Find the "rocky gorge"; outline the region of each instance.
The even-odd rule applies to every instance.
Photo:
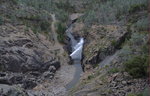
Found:
[[[148,15],[147,0],[140,1],[140,0],[98,0],[75,0],[77,1],[69,0],[38,0],[1,0],[0,3],[0,96],[149,96],[149,86],[147,77],[148,75],[148,43]],[[78,48],[82,50],[77,52],[83,53],[77,56],[70,54]],[[74,56],[80,58],[79,60],[72,59]],[[82,44],[81,48],[74,46]]]

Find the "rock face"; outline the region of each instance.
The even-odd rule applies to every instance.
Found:
[[[107,56],[112,54],[114,53],[116,49],[118,49],[125,40],[125,39],[128,34],[128,33],[125,26],[113,25],[94,25],[90,28],[88,29],[84,29],[87,28],[82,22],[78,22],[80,23],[75,23],[73,29],[73,33],[77,36],[75,37],[81,36],[85,38],[86,42],[84,48],[84,53],[83,51],[84,58],[83,63],[85,66],[91,64],[89,65],[95,66],[95,64],[97,64]]]
[[[107,65],[107,67],[100,68],[96,68],[92,70],[94,71],[87,73],[85,73],[84,77],[82,77],[80,82],[79,83],[74,89],[75,90],[70,91],[71,96],[128,96],[128,95],[133,93],[134,94],[139,94],[143,92],[147,87],[148,89],[147,80],[148,79],[142,78],[137,78],[135,79],[130,75],[126,72],[116,72],[114,73],[109,70],[112,70],[113,68],[117,68],[121,70],[124,67],[121,64],[122,61],[119,60],[119,56],[117,54],[114,59],[110,64],[111,65]],[[70,96],[69,94],[68,96]]]
[[[31,30],[26,30],[25,31],[26,27],[22,25],[15,25],[15,26],[8,23],[4,24],[6,25],[1,25],[0,28],[0,72],[1,70],[0,77],[0,84],[6,84],[11,85],[18,84],[22,84],[22,87],[26,89],[31,89],[35,87],[39,82],[43,82],[43,80],[47,79],[51,79],[54,77],[54,73],[60,68],[60,62],[56,60],[54,53],[51,52],[50,49],[51,44],[46,41],[46,39],[43,39],[44,36],[40,35],[40,34],[36,36]]]

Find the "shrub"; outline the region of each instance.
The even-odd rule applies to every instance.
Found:
[[[131,75],[136,78],[137,78],[141,77],[146,76],[147,72],[148,62],[148,56],[144,55],[142,56],[134,56],[134,57],[129,59],[129,60],[124,63],[125,67],[125,70]]]
[[[140,10],[144,10],[147,9],[147,5],[145,4],[136,4],[132,5],[129,9],[129,13],[134,13]]]
[[[43,21],[41,22],[40,23],[40,27],[42,31],[48,31],[49,27],[50,29],[51,24],[47,21]]]
[[[89,75],[88,78],[88,80],[92,80],[90,79],[94,78],[94,75]]]
[[[116,40],[112,40],[111,43],[112,46],[115,46],[117,44]]]
[[[62,23],[58,22],[57,25],[57,30],[56,31],[58,35],[57,38],[60,43],[64,43],[65,36],[65,32],[66,28],[65,27]]]

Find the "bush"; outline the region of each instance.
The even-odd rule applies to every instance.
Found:
[[[142,56],[136,56],[132,58],[131,58],[127,61],[124,63],[125,67],[125,70],[131,75],[136,78],[137,78],[141,77],[146,76],[147,72],[148,62],[148,56],[144,55]]]
[[[58,22],[57,25],[57,30],[56,31],[58,35],[57,38],[60,43],[64,43],[65,36],[65,32],[66,28],[65,27],[62,23]]]
[[[88,80],[92,80],[90,79],[94,78],[94,75],[89,75],[88,78]]]
[[[48,31],[49,27],[50,29],[51,24],[47,21],[43,21],[41,22],[40,23],[40,27],[42,31]]]
[[[134,13],[141,10],[146,10],[147,9],[147,5],[145,4],[136,4],[132,5],[129,9],[129,13]]]
[[[116,40],[112,40],[111,43],[112,46],[115,46],[117,44]]]

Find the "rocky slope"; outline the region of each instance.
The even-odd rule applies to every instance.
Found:
[[[86,42],[84,46],[83,59],[84,57],[82,64],[85,72],[82,77],[78,85],[73,88],[70,92],[69,96],[148,96],[149,87],[147,83],[148,82],[145,74],[147,74],[148,62],[148,24],[147,19],[148,21],[147,15],[148,17],[147,9],[146,0],[141,2],[139,1],[133,1],[133,2],[121,0],[107,1],[100,1],[96,0],[92,2],[86,2],[86,6],[85,9],[86,11],[82,17],[78,18],[77,22],[73,25],[73,33],[77,38],[81,36],[85,38]],[[84,6],[84,4],[80,3],[82,5]]]
[[[56,21],[54,21],[53,17],[50,12],[43,10],[38,10],[33,7],[21,4],[14,0],[13,1],[5,0],[0,0],[0,8],[1,6],[0,13],[1,13],[0,18],[0,74],[0,95],[3,96],[30,96],[35,95],[42,96],[39,94],[49,94],[48,96],[60,93],[63,90],[65,90],[64,86],[73,78],[74,70],[74,66],[68,66],[68,56],[63,49],[63,45],[59,44],[59,42],[55,40],[55,35],[57,35],[55,25]],[[41,14],[47,14],[47,17],[42,17]],[[59,92],[59,87],[63,88]],[[61,70],[57,71],[61,66]],[[59,85],[56,88],[56,83]],[[56,75],[54,79],[54,77],[56,71]]]

